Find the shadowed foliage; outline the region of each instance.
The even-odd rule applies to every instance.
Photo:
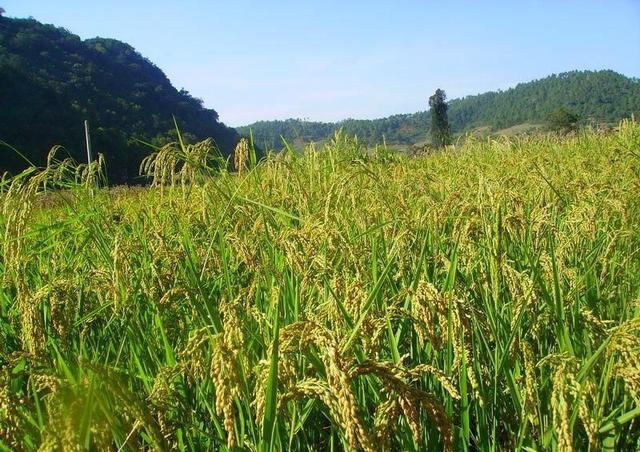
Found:
[[[42,24],[33,19],[0,18],[0,139],[19,150],[38,166],[44,164],[49,149],[54,145],[62,145],[71,157],[81,161],[84,154],[83,120],[88,119],[91,125],[92,141],[95,151],[104,154],[111,183],[134,181],[140,163],[149,150],[137,140],[160,145],[176,139],[172,115],[176,117],[186,140],[197,141],[210,137],[225,155],[229,155],[239,138],[236,131],[219,122],[216,111],[202,107],[202,102],[185,91],[175,89],[162,71],[127,44],[116,40],[99,38],[83,40],[64,29]],[[0,150],[0,173],[7,171],[15,172],[25,168],[25,161],[8,147],[2,146]]]

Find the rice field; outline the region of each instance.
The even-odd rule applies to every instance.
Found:
[[[149,156],[140,169],[150,180],[149,188],[105,188],[102,161],[87,166],[51,157],[48,166],[0,181],[0,450],[417,450],[640,450],[640,125],[626,120],[614,134],[586,131],[566,139],[550,136],[473,139],[434,156],[399,156],[382,147],[366,151],[357,140],[339,133],[322,147],[271,154],[258,161],[251,145],[244,140],[235,151],[235,172],[219,165],[211,142],[168,145]]]

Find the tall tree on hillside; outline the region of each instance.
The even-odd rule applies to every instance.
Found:
[[[429,105],[431,109],[431,132],[432,142],[435,146],[440,148],[443,147],[451,142],[451,131],[448,119],[447,112],[448,106],[446,102],[446,95],[445,90],[437,89],[434,95],[429,98]]]

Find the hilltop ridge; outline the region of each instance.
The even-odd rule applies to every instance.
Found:
[[[571,71],[520,84],[503,91],[492,91],[451,100],[449,104],[449,118],[453,132],[460,133],[480,128],[489,132],[525,124],[544,123],[548,114],[561,106],[567,107],[579,114],[583,122],[596,124],[615,123],[624,118],[640,113],[640,80],[628,77],[610,70],[596,71]],[[260,121],[237,129],[243,136],[252,132],[256,143],[266,147],[277,148],[281,146],[281,135],[288,141],[321,141],[329,137],[340,127],[350,134],[355,134],[366,143],[372,145],[385,141],[390,144],[411,144],[428,139],[430,114],[427,110],[409,114],[398,114],[384,118],[369,120],[348,119],[334,123],[326,122],[313,122],[294,119],[275,121]]]
[[[0,139],[20,150],[31,161],[40,166],[53,145],[63,145],[69,154],[80,161],[84,156],[83,120],[88,119],[92,127],[92,140],[95,151],[105,153],[110,181],[121,182],[135,180],[140,162],[150,150],[137,140],[158,144],[175,139],[174,115],[186,139],[198,140],[212,137],[223,153],[229,153],[239,138],[235,130],[220,122],[217,111],[203,107],[203,102],[186,91],[176,89],[162,70],[135,50],[131,45],[114,39],[98,38],[83,40],[65,29],[41,23],[32,19],[15,19],[0,16],[0,106]],[[4,171],[14,172],[24,168],[25,162],[14,152],[4,146],[0,151],[0,174]]]

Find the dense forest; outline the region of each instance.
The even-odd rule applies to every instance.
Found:
[[[116,40],[99,38],[84,40],[64,29],[39,23],[35,20],[7,18],[0,16],[0,141],[16,148],[31,162],[42,166],[51,147],[60,144],[74,158],[82,161],[84,154],[83,120],[90,120],[94,150],[106,156],[109,179],[114,183],[135,181],[141,160],[151,149],[140,142],[159,144],[175,139],[174,115],[186,139],[197,140],[212,137],[222,152],[228,154],[239,138],[239,134],[219,121],[218,114],[186,91],[174,89],[165,73],[127,44]],[[640,81],[611,71],[573,71],[518,85],[507,90],[474,95],[450,101],[448,111],[452,132],[458,133],[479,129],[494,131],[524,123],[542,123],[557,107],[565,107],[578,114],[583,124],[613,123],[640,111]],[[262,121],[236,129],[247,137],[251,130],[257,147],[278,149],[282,146],[281,136],[291,142],[324,140],[340,128],[370,145],[382,142],[408,145],[428,140],[430,112],[424,111],[372,120],[347,119],[336,123],[312,122],[295,119],[280,121]],[[25,167],[25,159],[9,147],[0,143],[0,173],[17,171]]]
[[[450,124],[454,132],[459,133],[485,127],[494,131],[525,123],[543,123],[551,113],[560,107],[565,107],[578,114],[583,124],[593,124],[614,123],[625,117],[640,113],[640,80],[622,75],[613,71],[572,71],[521,84],[507,90],[474,95],[450,101],[448,112]],[[241,134],[248,135],[251,129],[256,143],[269,148],[281,147],[281,136],[290,141],[321,141],[342,127],[347,133],[355,134],[367,144],[380,143],[383,139],[392,144],[411,144],[428,139],[429,111],[411,114],[402,114],[374,120],[361,120],[349,119],[336,123],[311,122],[294,119],[279,121],[262,121],[237,129]]]
[[[220,123],[215,110],[204,108],[201,100],[190,95],[187,91],[174,88],[165,74],[128,44],[116,40],[99,38],[84,40],[64,29],[32,20],[7,18],[0,15],[0,132],[0,139],[21,151],[27,158],[37,165],[42,165],[52,145],[63,145],[71,156],[79,160],[84,156],[83,120],[90,120],[93,150],[105,154],[109,179],[113,182],[135,181],[141,159],[151,150],[138,140],[159,144],[175,138],[174,115],[183,134],[194,141],[212,137],[223,153],[228,153],[239,138],[235,130]],[[7,146],[0,146],[0,175],[5,171],[14,172],[24,167],[26,162]]]

